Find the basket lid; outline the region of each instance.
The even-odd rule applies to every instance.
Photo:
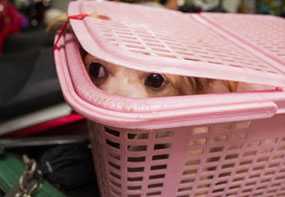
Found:
[[[285,83],[285,37],[281,35],[285,33],[285,21],[276,17],[227,14],[185,14],[160,8],[152,8],[139,5],[131,5],[123,3],[84,1],[75,1],[70,4],[68,12],[69,16],[81,14],[90,14],[82,20],[70,20],[72,28],[81,45],[86,51],[103,60],[129,68],[152,72],[168,73],[181,75],[239,81],[283,87]],[[96,15],[104,17],[91,17]]]

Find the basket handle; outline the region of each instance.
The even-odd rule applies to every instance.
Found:
[[[211,107],[199,108],[192,110],[185,110],[183,114],[182,113],[178,115],[176,121],[163,121],[163,123],[154,125],[149,125],[149,128],[165,128],[167,123],[167,127],[180,127],[192,125],[197,125],[217,123],[221,123],[239,121],[262,119],[273,117],[276,114],[278,107],[274,102],[267,102],[245,103],[235,104],[216,106]],[[168,119],[163,119],[166,120]]]

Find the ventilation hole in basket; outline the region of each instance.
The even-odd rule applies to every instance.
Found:
[[[154,146],[154,150],[165,149],[167,149],[171,147],[171,144],[169,143],[165,143],[163,144],[155,144]]]
[[[192,189],[192,187],[188,186],[190,187],[186,187],[180,188],[179,187],[178,192],[191,191]]]
[[[252,163],[254,161],[250,160],[247,160],[240,162],[241,167],[243,165],[248,165]]]
[[[148,150],[147,149],[147,145],[129,145],[128,148],[129,151],[136,152],[140,152]]]
[[[145,51],[135,50],[128,50],[135,53],[138,53],[144,55],[151,55],[151,53]]]
[[[249,179],[253,179],[257,178],[261,176],[261,174],[255,174],[250,176],[249,175]]]
[[[201,182],[202,181],[206,180],[210,180],[214,178],[214,176],[212,175],[203,175],[201,176],[200,177]]]
[[[285,146],[282,146],[277,149],[283,151],[285,150]]]
[[[237,182],[242,181],[246,178],[243,177],[236,177],[238,178],[234,178],[233,181],[233,182]]]
[[[135,40],[131,39],[121,39],[121,41],[128,43],[137,45],[141,45],[141,43]]]
[[[203,189],[211,187],[210,186],[210,184],[208,183],[206,184],[197,185],[199,186],[196,188],[200,189]]]
[[[128,167],[127,170],[128,168],[128,172],[143,172],[144,171],[144,167]]]
[[[237,196],[237,192],[230,192],[232,193],[227,193],[226,196],[229,197],[236,197]]]
[[[248,129],[250,127],[251,123],[251,121],[246,121],[242,122],[236,123],[235,128],[238,129]]]
[[[189,169],[191,170],[187,170],[183,171],[183,175],[192,175],[197,174],[198,170],[196,169]]]
[[[110,153],[109,155],[110,157],[119,161],[120,161],[120,155],[116,155],[115,153]]]
[[[107,139],[106,142],[109,146],[114,147],[112,148],[120,149],[120,144]]]
[[[159,155],[156,155],[152,156],[152,160],[164,160],[169,158],[169,155],[167,154],[163,154]]]
[[[229,160],[238,158],[239,154],[229,154],[231,155],[226,155],[225,160]]]
[[[208,152],[212,153],[221,152],[224,150],[224,147],[214,147],[209,149],[211,150]]]
[[[243,190],[242,189],[242,193],[245,193],[252,192],[253,189],[251,188]]]
[[[267,186],[259,186],[261,187],[257,187],[256,190],[265,190],[269,187]]]
[[[232,185],[234,186],[230,186],[229,189],[233,189],[231,190],[241,188],[241,185]]]
[[[218,177],[226,177],[231,175],[231,172],[226,172],[219,174]]]
[[[158,47],[152,47],[153,50],[157,52],[170,53],[170,51],[162,47],[156,48]]]
[[[201,191],[203,192],[195,193],[195,197],[204,197],[208,196],[208,191]],[[220,197],[218,196],[217,196],[215,197]]]
[[[128,161],[131,162],[144,162],[145,161],[145,157],[128,157]]]
[[[280,164],[280,163],[273,163],[269,165],[268,168],[276,168],[281,165]]]
[[[273,171],[269,171],[263,174],[266,176],[271,175],[273,175],[277,172]]]
[[[165,178],[165,174],[159,174],[157,175],[153,175],[149,176],[150,181],[151,180],[156,179],[161,179]]]
[[[250,182],[245,184],[245,186],[252,186],[256,185],[257,182],[256,181],[254,182]]]
[[[128,135],[128,139],[132,139],[130,140],[135,139],[148,139],[149,134],[148,133],[144,133],[136,134],[129,133]]]
[[[261,144],[260,141],[254,141],[249,143],[248,142],[247,147],[255,147],[260,145]]]
[[[219,135],[221,136],[217,136],[213,138],[213,141],[216,142],[225,142],[227,140],[227,136],[225,135]]]
[[[174,132],[172,131],[160,131],[155,134],[155,138],[159,138],[170,137],[174,136]]]
[[[207,141],[207,139],[205,138],[200,138],[196,139],[189,141],[189,146],[194,146],[199,145],[197,146],[201,145],[205,145]]]
[[[220,160],[220,157],[218,156],[216,157],[212,157],[207,159],[207,162],[216,162]]]
[[[228,183],[228,181],[226,179],[225,181],[221,181],[216,183],[215,185],[219,185],[217,186],[223,185]]]
[[[233,163],[228,163],[230,164],[225,164],[220,167],[223,169],[232,168],[236,165]]]
[[[186,166],[192,165],[190,166],[195,165],[199,165],[200,164],[200,160],[198,159],[196,160],[190,160],[185,163]]]
[[[213,166],[211,167],[206,167],[205,170],[208,171],[215,171],[217,168],[217,166]]]
[[[156,183],[154,184],[147,185],[149,186],[147,187],[151,189],[152,188],[158,188],[163,187],[163,183]]]
[[[251,151],[249,151],[244,153],[243,155],[244,157],[256,155],[257,153],[257,151],[255,150]]]
[[[247,168],[243,169],[241,169],[237,171],[236,170],[236,174],[241,174],[246,173],[250,170]]]
[[[109,161],[108,164],[112,167],[118,170],[122,169],[121,168],[120,166],[114,163]]]
[[[188,154],[191,156],[196,156],[201,155],[204,151],[203,152],[203,147],[199,147],[195,148],[192,148],[190,149]]]
[[[121,192],[118,191],[112,187],[111,186],[111,191],[116,195],[114,196],[119,196],[117,197],[121,196]]]
[[[171,54],[161,53],[156,53],[156,55],[164,57],[175,58],[176,58],[176,56]]]
[[[116,182],[112,180],[110,180],[110,183],[114,186],[118,188],[121,188],[121,184]]]
[[[242,145],[228,145],[230,146],[226,149],[231,150],[240,150],[242,147]]]
[[[163,48],[164,46],[158,43],[145,43],[152,48],[156,47]]]
[[[128,194],[128,197],[141,197],[141,195],[139,194]]]
[[[143,177],[128,177],[127,180],[131,182],[143,181]]]
[[[201,61],[198,59],[196,59],[188,57],[183,57],[184,60],[197,61]]]
[[[269,156],[265,157],[262,157],[257,159],[257,162],[261,162],[268,161],[269,160]]]
[[[264,164],[263,166],[257,166],[252,168],[253,171],[256,171],[265,169],[265,168]]]
[[[184,179],[180,181],[181,184],[188,183],[193,183],[195,180],[195,178],[190,178],[188,179]]]
[[[110,133],[108,134],[118,137],[120,136],[120,132],[117,131],[107,127],[104,127],[106,133]]]
[[[161,192],[159,191],[155,191],[157,192],[153,192],[147,193],[147,196],[160,196],[161,194]]]
[[[122,177],[114,172],[110,171],[110,174],[111,176],[120,180],[121,178]]]
[[[146,49],[144,47],[140,45],[141,46],[136,45],[128,44],[124,46],[126,46],[126,47],[134,49]]]
[[[278,155],[276,155],[272,157],[272,160],[278,160],[283,159],[284,155],[282,154]]]
[[[142,188],[142,186],[127,186],[127,189],[130,190],[141,190]]]
[[[207,127],[195,127],[194,129],[193,127],[192,135],[200,135],[204,134],[204,135],[208,133],[209,128]]]
[[[167,165],[165,164],[161,165],[159,165],[151,166],[151,170],[162,170],[167,168]]]
[[[258,192],[260,193],[254,193],[253,195],[254,197],[258,197],[263,195],[263,192]],[[278,195],[277,194],[277,196],[278,196]]]

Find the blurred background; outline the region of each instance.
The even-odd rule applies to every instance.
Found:
[[[3,150],[8,147],[16,147],[8,151],[20,155],[24,153],[36,158],[39,163],[44,163],[41,167],[45,178],[63,191],[68,192],[68,196],[82,196],[86,197],[90,194],[98,193],[92,182],[96,181],[92,165],[92,160],[90,154],[86,154],[89,144],[85,141],[87,133],[84,119],[75,113],[64,101],[58,82],[55,69],[53,54],[53,43],[55,32],[47,30],[48,25],[66,12],[69,0],[0,0],[0,154],[7,154]],[[213,12],[234,13],[264,14],[285,17],[285,0],[159,0],[155,1],[147,0],[123,0],[123,2],[134,4],[142,4],[148,6],[164,7],[168,9],[176,10],[186,13]],[[0,197],[1,195],[1,182],[6,181],[5,176],[1,174],[1,165],[7,161],[0,156]],[[48,171],[44,164],[48,161],[54,161],[55,157],[57,162],[49,162],[49,168],[55,167],[56,171]],[[59,146],[57,144],[72,143],[72,146]],[[61,161],[66,164],[62,169]],[[19,139],[25,143],[19,143]],[[53,142],[56,146],[50,146]],[[69,136],[63,138],[61,135]],[[66,159],[70,161],[67,165]],[[51,136],[53,140],[47,138]]]

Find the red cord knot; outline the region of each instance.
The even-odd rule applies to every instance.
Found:
[[[84,19],[88,16],[90,16],[90,14],[82,13],[81,14],[68,16],[67,19],[60,29],[56,40],[54,45],[54,49],[58,49],[61,47],[59,46],[58,45],[59,41],[63,35],[65,31],[67,28],[69,21],[69,20],[73,19],[74,20],[82,20]]]

